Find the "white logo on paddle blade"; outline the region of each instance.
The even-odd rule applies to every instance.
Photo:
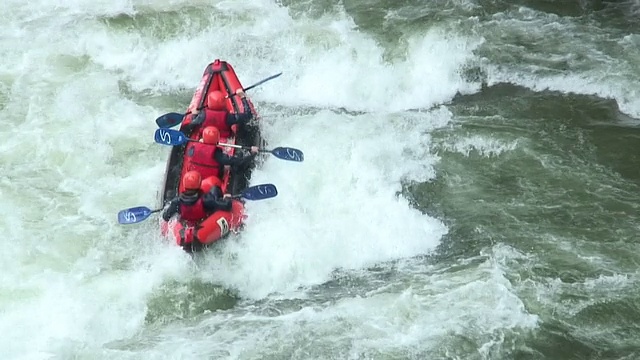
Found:
[[[128,222],[135,222],[137,219],[134,213],[132,212],[125,212],[124,217],[125,221]]]
[[[301,160],[299,155],[298,152],[295,151],[291,149],[287,149],[287,154],[289,158],[295,161],[299,161]]]
[[[167,144],[171,144],[171,138],[170,134],[166,131],[162,130],[161,129],[159,133],[160,135],[161,141],[166,143]]]

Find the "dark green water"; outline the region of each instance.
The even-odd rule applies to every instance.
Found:
[[[524,258],[504,260],[505,274],[528,310],[540,316],[543,325],[532,334],[518,335],[528,349],[523,354],[511,353],[517,358],[633,358],[638,355],[640,301],[637,286],[637,269],[639,258],[638,213],[639,189],[638,157],[640,129],[620,122],[628,119],[618,111],[615,102],[594,97],[550,92],[535,92],[510,85],[500,84],[474,95],[455,99],[450,107],[458,120],[453,128],[438,132],[434,149],[443,157],[437,166],[439,177],[435,182],[416,185],[410,188],[424,211],[449,220],[452,232],[440,252],[443,261],[454,263],[473,255],[506,246]]]
[[[448,107],[455,115],[455,126],[437,133],[433,149],[443,157],[436,167],[439,175],[436,181],[410,187],[416,200],[426,212],[447,219],[452,231],[440,251],[443,261],[454,263],[473,255],[505,246],[523,258],[504,260],[505,274],[530,313],[540,315],[541,325],[534,333],[513,336],[522,341],[517,350],[506,350],[496,358],[601,359],[631,359],[640,357],[639,294],[637,287],[640,242],[638,211],[640,176],[639,168],[640,132],[638,120],[620,111],[615,100],[563,91],[548,91],[498,83],[473,95],[456,97]],[[598,74],[597,79],[638,77],[637,69],[616,41],[637,29],[637,18],[628,15],[629,8],[622,4],[589,3],[579,7],[565,2],[522,2],[536,19],[549,18],[548,25],[573,24],[565,29],[558,25],[555,36],[538,37],[525,27],[508,26],[504,29],[485,30],[496,43],[488,43],[479,51],[492,63],[515,69],[531,68],[530,73],[520,70],[521,76],[537,78],[539,74],[557,74],[566,83],[558,86],[578,91],[585,91],[572,75],[584,76],[584,72]],[[476,13],[483,18],[495,17],[495,12],[514,12],[516,6],[492,3]],[[561,44],[569,61],[550,61],[544,60],[561,54]],[[625,83],[625,93],[637,94],[637,84]],[[576,32],[582,25],[591,28],[590,32]],[[585,54],[598,51],[600,55],[594,59]],[[593,90],[606,85],[592,81]],[[571,52],[575,48],[584,54]]]

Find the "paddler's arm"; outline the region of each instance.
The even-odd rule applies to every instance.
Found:
[[[225,165],[235,166],[245,164],[252,159],[256,155],[258,151],[258,147],[252,147],[252,155],[242,157],[230,156],[224,153],[221,148],[218,147],[214,153],[214,157],[215,161],[224,166]]]
[[[196,127],[200,125],[204,122],[205,118],[205,111],[200,112],[196,109],[190,116],[185,115],[185,120],[183,123],[182,130],[185,134],[190,135],[191,131]]]
[[[241,99],[244,111],[243,113],[233,114],[229,113],[226,118],[226,125],[231,126],[237,124],[244,125],[248,123],[253,117],[253,113],[251,112],[251,108],[244,92],[242,89],[237,89],[236,93]]]
[[[222,197],[222,192],[220,188],[216,186],[213,186],[210,191],[203,196],[203,205],[207,211],[213,211],[220,210],[227,211],[231,211],[232,207],[232,202],[230,197]]]
[[[180,201],[178,196],[177,198],[172,199],[169,204],[165,209],[162,214],[162,217],[164,221],[169,221],[173,215],[174,216],[177,212],[178,213]]]

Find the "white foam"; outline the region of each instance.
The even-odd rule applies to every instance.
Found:
[[[519,145],[517,140],[507,142],[491,138],[484,137],[479,135],[474,135],[468,137],[456,138],[455,140],[444,142],[442,146],[445,149],[458,152],[468,157],[472,152],[476,152],[480,155],[486,157],[491,157],[498,156],[503,153],[509,151],[513,151]]]
[[[272,292],[285,292],[324,281],[335,268],[355,269],[381,261],[431,252],[447,229],[441,223],[414,210],[402,196],[396,198],[396,192],[401,191],[401,180],[410,177],[417,180],[426,181],[434,176],[426,149],[430,140],[426,130],[451,114],[445,111],[433,111],[407,129],[405,125],[411,119],[400,119],[394,123],[384,116],[367,115],[347,117],[325,112],[311,116],[290,117],[273,121],[270,143],[301,148],[305,150],[305,163],[288,163],[271,157],[262,169],[253,174],[252,183],[272,182],[278,185],[279,195],[276,199],[248,204],[247,208],[251,218],[240,243],[230,242],[228,250],[236,254],[237,264],[224,263],[213,272],[217,281],[240,289],[243,295],[260,298]],[[408,132],[422,135],[413,137],[403,137]]]
[[[640,118],[640,96],[635,81],[616,76],[603,79],[598,78],[594,75],[578,74],[548,75],[538,75],[516,71],[506,71],[502,68],[490,66],[489,69],[488,85],[491,85],[502,82],[506,82],[526,87],[536,91],[550,90],[571,93],[591,95],[596,95],[603,98],[613,99],[617,101],[620,111],[636,118]]]
[[[462,345],[472,343],[482,358],[491,358],[505,353],[505,338],[516,332],[532,330],[538,326],[538,316],[529,313],[505,276],[500,258],[507,252],[498,246],[490,251],[496,255],[483,255],[484,260],[474,266],[443,272],[410,262],[415,275],[410,283],[396,283],[393,289],[383,287],[361,295],[342,296],[338,299],[309,305],[300,299],[293,299],[291,308],[279,313],[264,313],[252,307],[211,314],[198,323],[161,330],[153,344],[143,344],[145,356],[182,357],[202,357],[211,356],[232,358],[265,356],[274,352],[281,354],[293,354],[304,353],[307,358],[329,356],[352,359],[383,354],[402,358],[417,353],[441,354],[445,352],[462,357],[469,355]],[[184,345],[185,339],[189,339],[189,346]]]
[[[96,29],[91,38],[81,41],[82,51],[87,53],[107,69],[125,72],[132,87],[137,90],[152,89],[193,88],[200,77],[205,64],[218,57],[228,60],[235,66],[245,86],[262,78],[283,70],[285,75],[268,85],[268,91],[257,91],[254,98],[290,106],[341,107],[354,110],[397,111],[412,108],[426,108],[450,99],[457,92],[467,93],[478,90],[477,84],[469,84],[462,79],[459,71],[473,56],[472,52],[479,44],[480,40],[470,40],[435,30],[409,38],[407,59],[399,62],[389,63],[382,59],[383,50],[372,37],[356,30],[351,18],[328,16],[315,20],[294,22],[285,10],[268,3],[259,2],[239,10],[246,16],[256,16],[255,21],[238,23],[233,22],[234,14],[220,14],[220,4],[213,10],[203,9],[220,18],[219,24],[200,33],[193,38],[176,37],[160,43],[138,34],[125,34]],[[216,50],[207,51],[198,44],[217,43]],[[190,54],[188,62],[175,54]]]
[[[640,119],[640,101],[637,68],[635,64],[639,54],[632,35],[597,26],[589,22],[583,23],[568,17],[560,17],[556,15],[521,7],[516,11],[494,14],[492,21],[481,25],[487,29],[488,36],[496,38],[497,42],[491,50],[496,53],[497,63],[484,62],[488,85],[505,82],[523,86],[536,91],[546,90],[597,96],[617,101],[621,112]],[[527,46],[517,46],[502,39],[504,33],[507,38],[526,37]],[[504,47],[504,55],[498,52]],[[523,58],[527,61],[516,60]]]

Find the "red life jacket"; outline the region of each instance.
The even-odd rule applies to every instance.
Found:
[[[181,219],[190,222],[196,223],[205,218],[207,214],[204,207],[201,195],[196,202],[192,205],[187,205],[181,202],[179,206],[179,211]]]
[[[189,142],[185,150],[186,157],[188,160],[187,171],[193,170],[198,171],[203,179],[213,176],[220,178],[221,176],[221,165],[215,160],[214,155],[217,146],[195,142]]]
[[[205,119],[201,127],[202,130],[208,126],[215,126],[219,130],[221,138],[227,138],[231,136],[231,127],[226,124],[226,118],[229,113],[224,110],[220,111],[216,111],[208,109],[204,109],[205,115]]]

